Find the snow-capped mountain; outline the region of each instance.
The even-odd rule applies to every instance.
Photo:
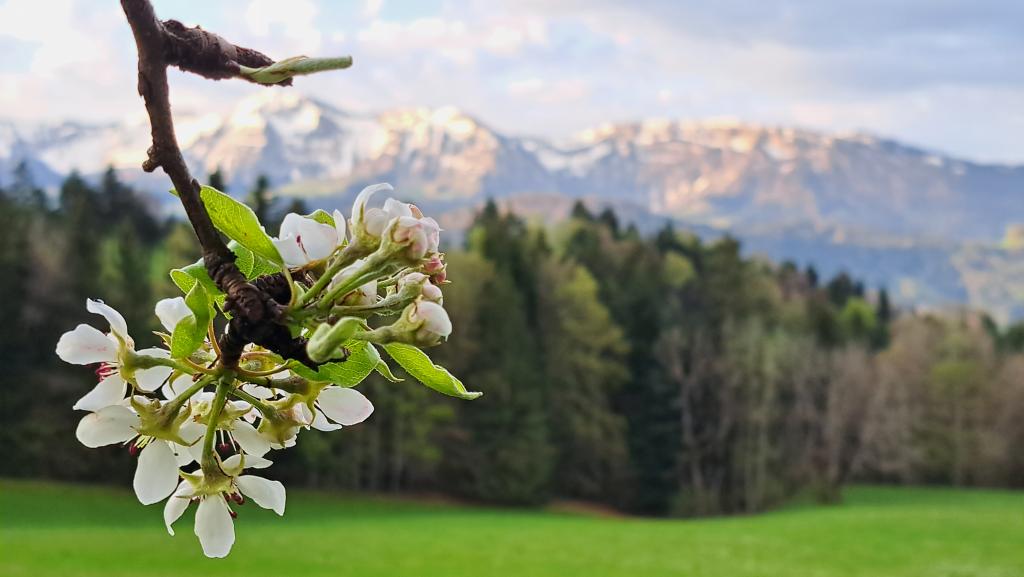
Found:
[[[668,218],[738,234],[750,247],[775,257],[814,262],[826,273],[843,268],[891,288],[907,302],[968,302],[993,308],[1002,317],[1024,315],[1023,290],[992,287],[1003,278],[986,273],[987,283],[976,287],[978,261],[1018,262],[1005,256],[978,258],[978,247],[993,251],[1007,230],[1024,222],[1024,167],[980,165],[865,135],[828,135],[810,131],[727,122],[689,122],[658,120],[602,126],[556,141],[504,135],[471,116],[452,108],[395,110],[376,114],[353,114],[292,91],[268,91],[240,103],[227,115],[176,113],[176,128],[187,158],[197,175],[223,169],[234,192],[243,192],[263,173],[281,193],[307,196],[313,205],[343,203],[367,183],[389,181],[405,196],[438,209],[464,213],[487,197],[500,198],[521,208],[563,206],[569,197],[611,204],[656,223]],[[148,144],[148,128],[141,114],[136,121],[102,125],[68,122],[47,126],[26,126],[0,120],[0,184],[9,179],[14,166],[25,160],[38,183],[52,186],[73,169],[90,176],[112,166],[142,187],[163,193],[167,186],[161,175],[143,175],[138,169]],[[962,254],[967,244],[973,247],[970,259]]]

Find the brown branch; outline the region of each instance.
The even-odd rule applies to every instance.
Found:
[[[248,282],[235,264],[235,256],[228,248],[213,225],[200,197],[200,185],[191,175],[182,155],[174,130],[167,76],[168,65],[215,80],[240,77],[239,66],[262,67],[273,63],[272,59],[254,50],[233,45],[216,34],[197,28],[188,28],[173,19],[161,23],[148,0],[121,0],[121,4],[134,35],[138,52],[138,87],[150,119],[152,142],[142,169],[149,173],[160,167],[171,180],[200,243],[207,272],[216,284],[227,296],[225,310],[233,316],[227,333],[221,340],[223,351],[222,363],[229,367],[236,366],[243,347],[250,342],[265,346],[285,357],[306,361],[303,341],[290,338],[287,328],[277,322],[281,318],[282,306],[269,293]]]

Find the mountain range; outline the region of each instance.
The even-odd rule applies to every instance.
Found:
[[[370,183],[390,181],[402,195],[441,215],[444,227],[463,228],[474,210],[490,197],[531,217],[551,220],[566,215],[577,198],[595,207],[608,205],[646,231],[672,220],[707,236],[729,233],[743,240],[747,251],[815,266],[825,276],[845,270],[877,287],[886,286],[899,304],[921,307],[968,306],[985,309],[1002,321],[1024,318],[1024,167],[979,164],[864,134],[831,135],[807,130],[730,122],[654,120],[604,125],[558,140],[507,135],[454,108],[392,110],[376,114],[355,114],[295,92],[267,91],[240,103],[227,114],[176,113],[177,131],[188,161],[198,175],[220,168],[228,175],[230,191],[246,191],[259,175],[266,175],[280,195],[303,195],[312,206],[346,206],[356,191]],[[138,169],[148,144],[148,126],[140,120],[102,124],[71,121],[34,125],[0,120],[0,184],[11,178],[14,166],[25,161],[37,183],[52,187],[74,169],[89,177],[112,166],[169,210],[173,205],[163,175],[145,175]]]

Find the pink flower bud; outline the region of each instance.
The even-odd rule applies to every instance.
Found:
[[[449,316],[442,306],[434,302],[421,300],[416,302],[409,318],[412,322],[424,321],[417,332],[417,336],[424,340],[446,339],[452,332],[452,325]]]
[[[440,289],[431,283],[428,276],[419,272],[411,272],[400,278],[398,282],[398,287],[399,291],[403,291],[409,286],[417,286],[418,296],[422,296],[423,299],[441,304],[443,295]]]
[[[430,276],[431,282],[437,285],[443,284],[446,279],[446,266],[440,253],[434,252],[423,265],[421,269],[424,273]]]

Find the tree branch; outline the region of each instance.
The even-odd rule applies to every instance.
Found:
[[[221,339],[222,363],[230,367],[236,366],[245,343],[253,342],[265,346],[287,358],[293,358],[308,363],[304,350],[304,341],[291,338],[286,327],[277,323],[281,316],[282,306],[267,292],[248,282],[235,264],[235,258],[213,225],[200,197],[200,185],[190,174],[176,139],[170,103],[167,70],[169,64],[213,80],[240,77],[239,66],[260,67],[275,63],[272,59],[254,50],[233,45],[217,35],[199,28],[188,28],[174,20],[162,22],[158,19],[149,0],[121,0],[121,4],[134,35],[138,52],[138,91],[144,100],[151,126],[152,143],[142,168],[148,173],[160,166],[171,180],[200,243],[207,272],[216,284],[227,296],[225,308],[233,317],[226,335]],[[290,79],[278,84],[291,84]]]

